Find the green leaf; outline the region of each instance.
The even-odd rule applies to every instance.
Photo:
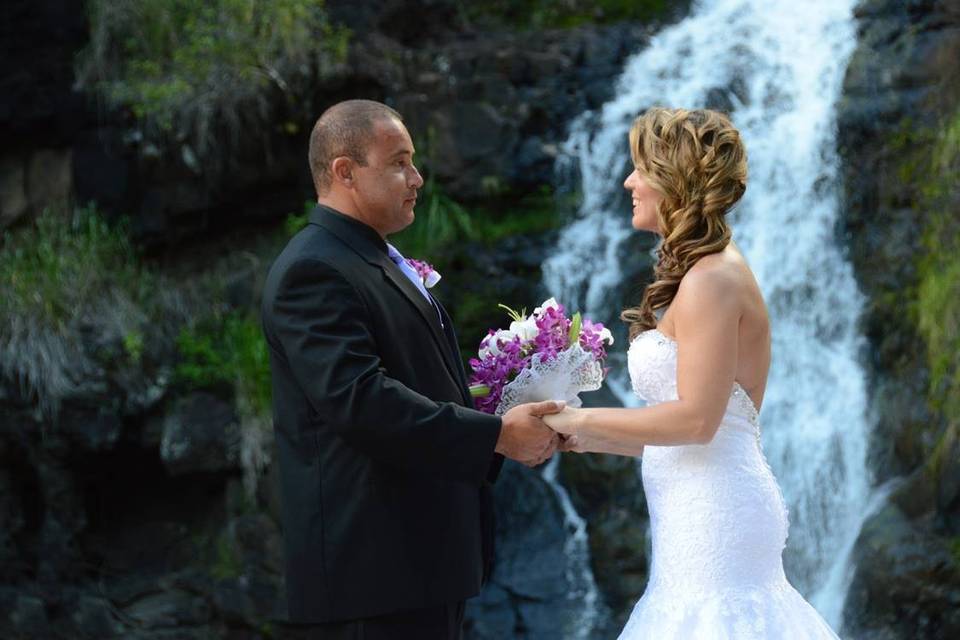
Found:
[[[577,312],[572,318],[568,338],[568,346],[571,346],[577,342],[578,342],[582,323],[581,313]]]
[[[487,385],[474,385],[469,387],[471,397],[485,397],[489,395],[492,389]]]
[[[498,304],[498,307],[504,309],[512,320],[519,322],[525,321],[525,316],[509,307],[501,303],[502,304]]]

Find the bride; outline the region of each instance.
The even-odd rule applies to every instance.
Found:
[[[762,295],[751,270],[733,242],[725,216],[746,191],[747,157],[739,133],[725,116],[714,111],[653,108],[637,118],[628,136],[634,169],[623,184],[633,197],[632,227],[662,235],[654,282],[647,287],[640,305],[622,313],[630,327],[629,368],[633,389],[648,402],[647,408],[567,408],[561,413],[543,417],[549,426],[566,437],[564,450],[637,456],[643,453],[642,476],[650,512],[653,555],[649,583],[620,636],[620,640],[663,639],[825,639],[838,637],[785,578],[781,557],[789,526],[785,502],[760,446],[758,412],[763,399],[771,355],[769,321]]]

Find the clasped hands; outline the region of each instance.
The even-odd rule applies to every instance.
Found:
[[[501,432],[496,447],[496,452],[530,467],[537,466],[549,459],[557,451],[582,451],[580,439],[576,433],[578,410],[568,407],[561,401],[546,401],[519,405],[509,410],[503,415]]]

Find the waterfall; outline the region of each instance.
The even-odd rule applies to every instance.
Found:
[[[615,88],[615,97],[598,112],[577,117],[564,147],[566,160],[578,168],[582,183],[582,204],[576,217],[562,233],[555,253],[543,266],[545,288],[567,307],[613,325],[633,283],[625,282],[623,266],[632,259],[626,241],[636,233],[629,227],[631,209],[622,186],[629,164],[627,133],[634,117],[652,105],[693,107],[722,105],[744,136],[750,169],[747,193],[731,216],[734,237],[758,279],[772,318],[773,360],[761,418],[763,446],[789,505],[791,525],[784,563],[790,580],[837,629],[850,576],[849,555],[870,501],[866,456],[867,428],[865,379],[857,357],[866,342],[856,329],[863,299],[834,234],[839,204],[834,105],[839,98],[843,73],[856,42],[852,0],[705,0],[695,3],[688,19],[665,29],[629,61]],[[611,388],[632,405],[622,360],[612,360]]]
[[[553,490],[559,501],[564,514],[564,522],[568,535],[564,548],[564,552],[568,562],[566,571],[568,607],[563,636],[564,640],[590,640],[594,635],[594,630],[600,622],[599,593],[590,568],[588,538],[586,530],[586,522],[577,513],[568,494],[558,479],[559,455],[555,455],[543,468],[542,477]]]

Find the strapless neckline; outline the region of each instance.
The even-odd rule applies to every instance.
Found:
[[[731,394],[742,407],[747,410],[751,422],[758,425],[759,419],[759,410],[753,400],[739,382],[735,381],[733,387]],[[653,328],[641,332],[634,337],[629,347],[632,347],[643,335],[654,334],[660,337],[662,342],[669,345],[676,351],[678,345],[675,339],[657,328]]]

